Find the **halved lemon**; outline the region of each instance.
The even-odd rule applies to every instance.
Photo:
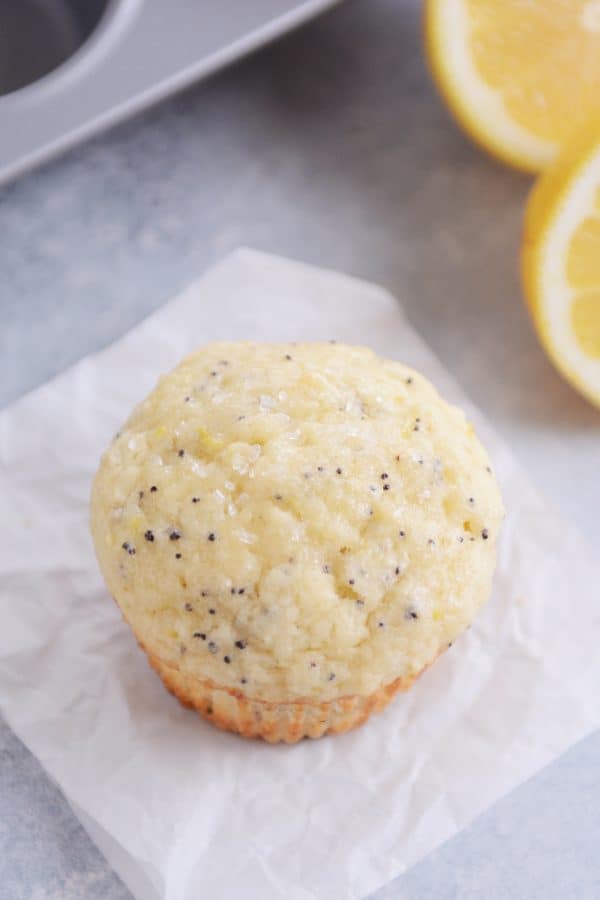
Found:
[[[427,0],[425,19],[426,45],[434,76],[442,93],[459,122],[472,137],[496,156],[516,167],[531,171],[541,171],[552,161],[566,141],[588,121],[600,114],[600,0]]]
[[[543,344],[559,371],[586,397],[600,408],[600,118],[589,125],[569,143],[556,162],[538,180],[531,193],[526,212],[522,254],[522,272],[524,289],[534,323]]]

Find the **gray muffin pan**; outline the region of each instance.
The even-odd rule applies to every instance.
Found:
[[[337,0],[0,0],[0,182],[8,180],[79,141],[212,72],[300,24],[333,4]]]

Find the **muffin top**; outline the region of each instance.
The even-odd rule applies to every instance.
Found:
[[[265,700],[330,699],[354,693],[366,695],[401,676],[417,675],[468,626],[490,591],[503,503],[487,456],[462,412],[444,402],[426,379],[400,363],[378,358],[370,349],[334,344],[216,343],[202,347],[169,373],[135,410],[104,455],[92,490],[92,529],[98,558],[107,584],[142,644],[153,654],[189,674]]]

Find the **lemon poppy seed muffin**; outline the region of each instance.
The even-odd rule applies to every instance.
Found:
[[[276,742],[349,729],[386,704],[395,691],[407,688],[469,624],[490,593],[497,535],[504,509],[487,455],[461,411],[445,403],[426,379],[402,364],[379,358],[370,349],[333,344],[215,343],[199,349],[165,377],[133,413],[105,453],[93,485],[91,523],[98,560],[110,591],[168,689],[218,726]]]

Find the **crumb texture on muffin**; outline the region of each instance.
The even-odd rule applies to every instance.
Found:
[[[297,700],[274,702],[244,696],[241,692],[231,690],[183,673],[149,653],[149,661],[161,678],[164,684],[184,706],[194,709],[210,723],[221,729],[235,732],[247,738],[259,737],[271,743],[283,742],[294,743],[305,737],[317,738],[327,734],[343,733],[363,724],[372,713],[383,710],[397,693],[408,689],[415,679],[399,679],[366,696],[356,694],[326,701]]]
[[[503,513],[499,491],[486,454],[462,412],[444,402],[425,378],[401,364],[381,359],[366,348],[329,344],[218,343],[204,346],[161,379],[153,392],[138,406],[105,453],[92,491],[92,528],[98,559],[110,590],[146,650],[189,678],[206,680],[272,703],[301,697],[326,701],[354,694],[366,696],[399,679],[411,680],[465,629],[489,594],[495,559],[496,538]]]

